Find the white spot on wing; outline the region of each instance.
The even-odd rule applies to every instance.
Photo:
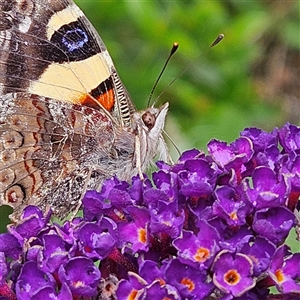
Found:
[[[18,27],[21,32],[23,33],[27,33],[31,25],[31,21],[32,22],[30,17],[26,16],[25,16],[23,21],[20,23]]]

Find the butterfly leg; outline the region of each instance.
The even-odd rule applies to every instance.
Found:
[[[138,170],[139,175],[141,180],[143,180],[145,179],[142,171],[141,154],[141,148],[140,139],[138,135],[136,135],[135,138],[135,158],[136,162],[135,163]]]

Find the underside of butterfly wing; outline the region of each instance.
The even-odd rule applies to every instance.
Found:
[[[122,178],[123,165],[128,166],[131,170],[134,150],[134,135],[129,132],[122,131],[124,144],[121,149],[115,142],[115,135],[116,129],[113,129],[111,121],[101,111],[86,107],[72,104],[34,95],[18,93],[5,95],[1,98],[0,117],[0,204],[6,204],[21,210],[25,205],[36,204],[45,209],[47,205],[55,208],[57,215],[62,216],[76,207],[85,189],[98,189],[104,179],[119,173]]]

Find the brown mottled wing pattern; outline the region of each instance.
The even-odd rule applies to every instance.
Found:
[[[130,145],[121,150],[114,146],[116,132],[122,131],[126,124],[130,127],[130,114],[133,110],[133,105],[114,68],[103,42],[88,21],[72,1],[53,0],[15,1],[0,0],[0,158],[0,204],[7,204],[15,208],[15,217],[27,204],[35,204],[42,207],[51,206],[61,218],[76,207],[86,188],[97,188],[104,179],[116,173],[116,168],[132,161],[134,149],[134,139],[131,133],[125,134],[125,141]],[[119,102],[124,101],[124,107],[129,111],[122,121]]]
[[[0,110],[0,134],[1,138],[0,149],[1,160],[0,165],[0,203],[12,205],[18,209],[22,209],[24,205],[37,204],[46,210],[46,205],[54,207],[58,216],[63,216],[76,206],[87,183],[91,189],[96,187],[105,177],[105,161],[110,154],[109,150],[113,142],[114,136],[109,119],[99,111],[34,95],[18,93],[2,96]],[[101,165],[94,160],[103,160],[103,170],[101,173]],[[90,177],[94,178],[94,185]],[[92,167],[97,165],[97,169]]]

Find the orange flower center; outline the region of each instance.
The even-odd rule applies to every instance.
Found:
[[[147,241],[146,236],[147,236],[146,231],[144,228],[140,228],[138,231],[138,238],[140,242],[145,243],[146,243],[146,239]]]
[[[229,270],[224,276],[224,280],[230,285],[234,285],[237,284],[240,280],[240,274],[236,271],[238,270],[233,269]]]
[[[284,279],[284,275],[281,269],[277,269],[279,270],[276,270],[275,275],[278,281],[278,282],[282,282]]]
[[[127,299],[130,300],[134,300],[136,297],[138,293],[138,291],[136,290],[132,290],[130,294],[129,294]]]
[[[194,290],[195,286],[194,282],[190,279],[188,278],[184,278],[181,280],[181,284],[185,285],[185,287],[186,285],[189,291],[190,291]]]
[[[232,212],[230,215],[230,218],[235,221],[238,220],[238,217],[236,212]]]
[[[209,249],[201,247],[197,249],[197,253],[194,256],[195,260],[199,262],[203,262],[207,260],[209,258],[210,254],[210,253]]]

